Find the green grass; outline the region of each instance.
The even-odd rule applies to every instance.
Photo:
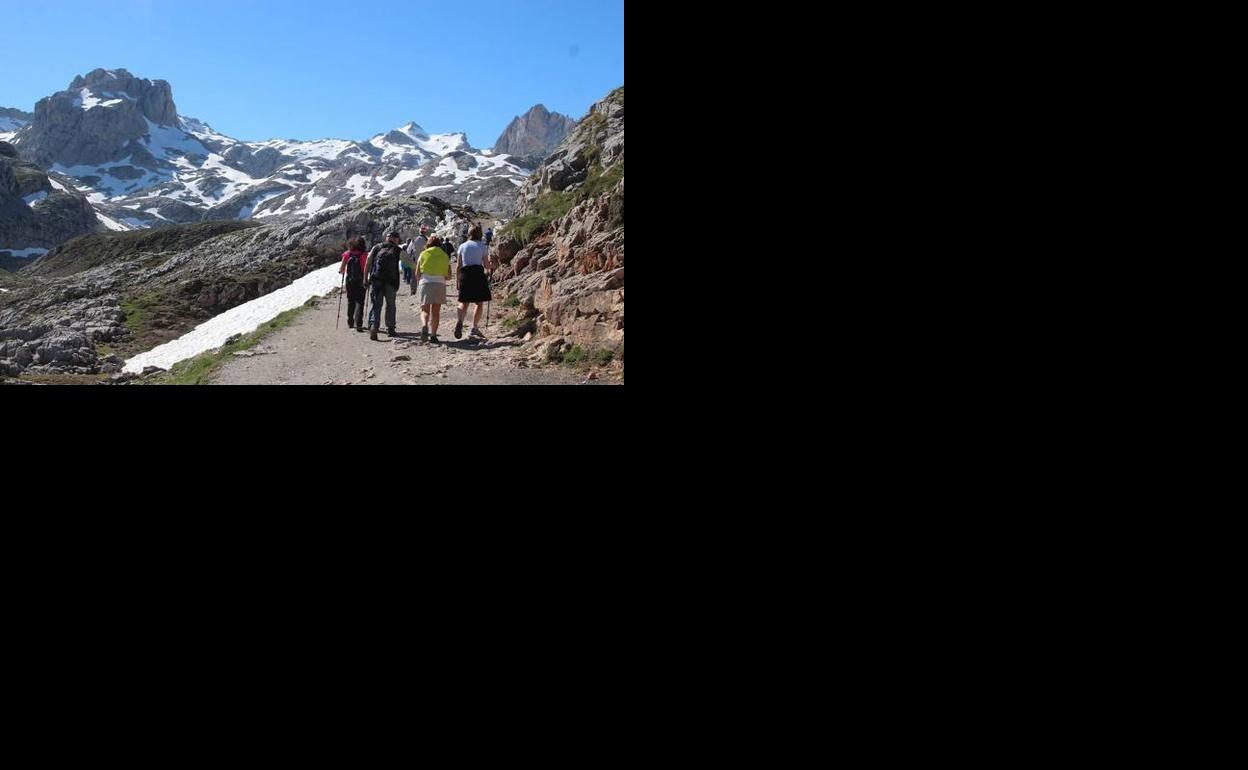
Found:
[[[516,308],[520,306],[520,301],[517,294],[510,294],[502,304],[503,308]]]
[[[507,331],[512,331],[518,327],[520,322],[515,316],[508,316],[501,321],[500,326]]]
[[[305,309],[315,306],[315,300],[310,300],[304,306],[284,312],[254,331],[233,342],[228,343],[221,348],[205,352],[194,358],[175,364],[167,374],[150,379],[149,384],[168,385],[207,385],[223,364],[233,358],[234,353],[252,349],[269,335],[291,325]]]
[[[584,348],[575,344],[572,348],[557,353],[549,348],[547,352],[547,360],[554,363],[583,368],[591,366],[606,366],[614,360],[615,354],[612,350],[606,349],[595,350]]]
[[[503,234],[513,235],[522,246],[526,245],[552,222],[566,215],[575,205],[577,201],[575,195],[564,192],[552,192],[542,194],[534,204],[535,208],[534,212],[515,219],[504,228]]]
[[[535,202],[531,212],[512,221],[500,231],[500,235],[509,235],[515,238],[522,247],[528,244],[554,221],[564,216],[574,207],[584,201],[613,189],[624,176],[623,163],[604,171],[601,164],[601,147],[597,145],[595,136],[594,143],[584,149],[580,158],[588,167],[588,175],[584,182],[573,191],[549,192],[542,194]],[[582,125],[593,130],[606,119],[597,113],[593,113]],[[612,210],[612,226],[623,225],[622,205]],[[618,96],[621,101],[623,97],[622,89],[618,89]]]
[[[120,306],[125,315],[125,325],[136,336],[147,330],[149,317],[151,309],[161,304],[161,298],[159,294],[152,292],[121,300]]]

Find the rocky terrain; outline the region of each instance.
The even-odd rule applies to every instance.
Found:
[[[15,270],[24,265],[29,259],[40,255],[69,239],[102,229],[91,206],[83,196],[72,193],[34,165],[20,160],[16,148],[0,140],[0,269]]]
[[[12,108],[0,107],[0,141],[10,141],[18,130],[28,124],[33,118],[33,114]]]
[[[526,168],[536,168],[576,126],[576,121],[564,115],[549,112],[543,104],[537,104],[523,116],[516,117],[496,142],[493,149],[498,153],[511,155],[518,164]]]
[[[105,227],[120,231],[220,219],[302,218],[339,208],[359,199],[436,193],[441,199],[493,213],[508,214],[530,170],[505,153],[473,149],[464,133],[430,134],[413,122],[363,142],[337,139],[240,141],[216,132],[205,122],[178,114],[169,82],[138,78],[124,69],[98,69],[72,80],[68,89],[38,101],[33,114],[7,109],[0,118],[0,139],[8,138],[25,161],[54,174],[73,193],[82,193],[96,208]],[[0,248],[18,246],[0,241]]]
[[[573,347],[612,352],[617,360],[623,361],[624,323],[624,90],[622,86],[593,107],[522,188],[515,218],[499,236],[496,254],[503,266],[493,274],[496,294],[513,295],[519,300],[514,335],[527,339],[526,346],[540,353],[556,356]]]
[[[325,212],[297,222],[212,221],[143,231],[98,233],[77,238],[39,258],[17,275],[21,280],[0,294],[0,375],[37,374],[83,375],[121,371],[124,359],[178,337],[216,315],[285,286],[312,271],[336,262],[348,237],[362,234],[374,243],[392,228],[411,234],[424,224],[446,233],[479,214],[430,196],[360,200],[338,211]]]

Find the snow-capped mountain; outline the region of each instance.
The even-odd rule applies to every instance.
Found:
[[[34,115],[16,109],[0,107],[0,141],[11,141],[18,130],[28,124]]]
[[[517,164],[510,156],[473,149],[464,133],[432,134],[413,122],[363,142],[342,139],[239,141],[218,132],[202,120],[178,115],[169,83],[136,78],[124,69],[100,70],[75,78],[68,89],[39,101],[33,114],[6,115],[2,124],[23,158],[49,171],[49,176],[85,195],[114,227],[132,229],[212,219],[236,219],[308,216],[341,207],[355,200],[398,194],[435,193],[449,203],[464,203],[492,213],[509,213],[519,188],[532,171]]]

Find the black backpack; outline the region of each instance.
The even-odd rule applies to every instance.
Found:
[[[347,259],[346,280],[349,285],[354,286],[359,286],[363,284],[364,280],[363,268],[361,262],[365,255],[361,254],[349,253]]]
[[[388,243],[379,247],[369,266],[370,282],[380,281],[395,286],[399,286],[399,269],[401,249],[397,246]]]

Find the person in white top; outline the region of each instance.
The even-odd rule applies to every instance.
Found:
[[[482,240],[482,227],[475,223],[470,230],[467,241],[460,245],[456,253],[459,265],[458,278],[459,293],[458,320],[454,333],[456,340],[462,337],[464,322],[469,304],[475,303],[476,307],[470,339],[486,339],[479,327],[485,304],[492,299],[486,269],[489,264],[489,249]]]

